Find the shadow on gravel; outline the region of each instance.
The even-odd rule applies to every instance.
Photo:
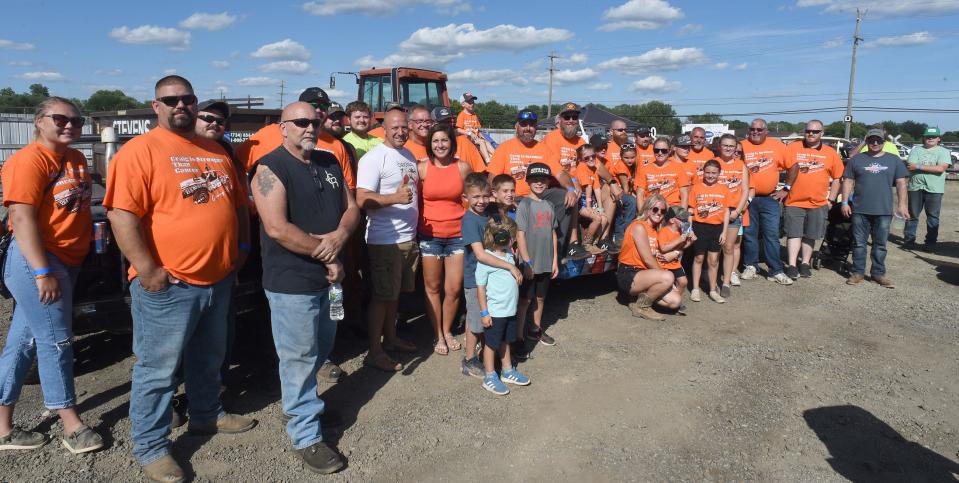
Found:
[[[132,353],[132,334],[115,334],[103,331],[80,338],[73,343],[75,357],[74,370],[75,376],[79,376],[97,371],[108,367],[129,357]]]
[[[923,481],[936,482],[957,481],[956,477],[959,473],[959,465],[943,456],[906,439],[891,427],[866,410],[857,406],[846,405],[817,408],[805,411],[803,416],[809,426],[829,450],[830,456],[827,461],[838,474],[855,483],[876,482]]]
[[[959,285],[959,263],[949,262],[931,258],[919,254],[915,254],[916,258],[926,262],[935,267],[938,279],[946,283],[954,285]]]

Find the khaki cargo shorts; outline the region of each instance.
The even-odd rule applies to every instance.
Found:
[[[400,292],[410,292],[414,290],[416,269],[419,262],[419,251],[418,246],[413,240],[405,243],[382,245],[367,245],[374,298],[383,301],[392,301],[398,300]]]

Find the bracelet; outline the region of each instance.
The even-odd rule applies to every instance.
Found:
[[[34,276],[35,280],[38,280],[48,278],[52,276],[51,274],[44,274],[40,275],[36,275]]]
[[[849,206],[849,202],[847,201],[842,201],[841,204],[841,206]]]
[[[525,261],[525,264],[531,267],[532,267],[533,263],[533,261],[532,259]]]
[[[481,317],[485,317],[490,316],[490,312],[488,310],[484,310],[480,312]]]
[[[35,277],[40,276],[48,275],[52,272],[51,268],[47,267],[45,268],[44,268],[33,270],[33,274]]]
[[[572,187],[568,187],[567,190],[571,192],[575,192],[576,191],[575,188]]]
[[[241,242],[240,244],[239,242],[239,250],[246,252],[250,252],[252,247],[250,243]]]

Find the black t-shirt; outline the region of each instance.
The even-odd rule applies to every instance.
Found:
[[[341,169],[336,158],[328,152],[316,150],[312,152],[310,164],[304,163],[290,154],[283,145],[258,160],[258,165],[266,166],[275,174],[286,190],[287,214],[288,221],[306,233],[323,234],[336,230],[346,207],[343,200],[343,190],[346,189]],[[326,267],[323,263],[308,256],[293,253],[268,236],[261,223],[260,233],[263,270],[263,288],[272,292],[292,294],[305,294],[319,291],[328,287]]]

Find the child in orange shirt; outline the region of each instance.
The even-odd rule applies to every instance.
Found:
[[[615,203],[608,194],[603,192],[601,180],[597,172],[597,159],[594,146],[586,144],[577,147],[577,165],[574,178],[582,188],[579,215],[590,221],[583,237],[583,246],[591,253],[596,254],[605,252],[608,248],[606,241],[609,235],[610,221],[615,208]]]
[[[688,278],[681,262],[685,250],[692,246],[696,238],[689,219],[689,213],[684,207],[672,206],[667,210],[662,224],[657,233],[657,237],[659,245],[659,251],[656,255],[661,267],[671,271],[674,276],[674,290],[681,299],[688,284]],[[684,306],[681,305],[679,311],[683,312]]]
[[[693,288],[691,292],[691,300],[697,302],[701,301],[700,282],[704,258],[708,260],[708,275],[709,297],[717,303],[725,302],[717,290],[717,280],[719,265],[719,253],[726,238],[730,212],[729,208],[734,203],[727,187],[717,182],[722,168],[717,160],[709,160],[703,166],[703,182],[694,184],[689,196],[689,206],[693,211],[693,221],[692,228],[695,235],[695,241],[693,245],[695,256],[692,268],[693,274]]]

